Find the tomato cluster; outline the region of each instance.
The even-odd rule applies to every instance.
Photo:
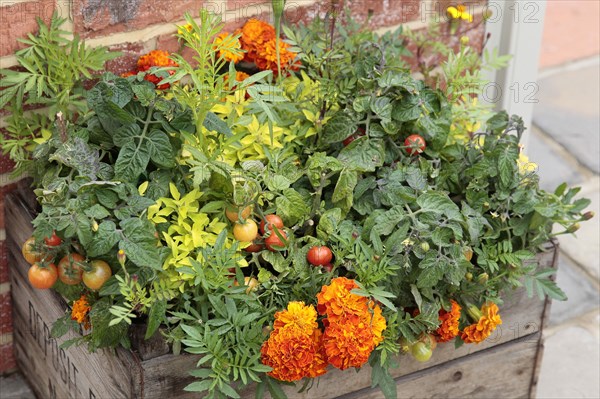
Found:
[[[251,218],[252,214],[252,206],[237,207],[230,204],[225,210],[225,215],[233,224],[233,235],[235,239],[243,243],[249,243],[243,250],[248,253],[257,253],[266,250],[273,252],[281,251],[285,249],[287,244],[288,236],[287,230],[281,217],[275,214],[271,214],[263,215],[259,225]],[[316,267],[321,267],[330,273],[333,269],[332,261],[333,257],[331,249],[326,246],[315,246],[310,248],[307,254],[307,259],[308,263]],[[256,280],[254,278],[246,277],[246,285],[256,289],[253,285],[248,283]],[[248,288],[248,292],[252,291]]]
[[[83,283],[89,290],[99,290],[112,275],[112,270],[106,261],[100,260],[87,261],[84,256],[76,252],[70,252],[70,248],[62,248],[63,241],[54,231],[51,236],[44,239],[44,244],[38,244],[33,236],[27,239],[22,246],[22,253],[25,259],[31,266],[28,272],[28,279],[33,287],[39,289],[49,289],[59,280],[66,285],[77,285]],[[60,259],[57,266],[54,262],[57,255],[62,250],[67,250],[67,254]]]

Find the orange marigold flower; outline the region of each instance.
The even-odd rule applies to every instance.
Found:
[[[477,315],[480,317],[475,324],[470,325],[463,330],[461,337],[465,343],[479,343],[485,340],[496,329],[497,325],[503,324],[498,312],[499,310],[496,304],[492,303],[487,303],[482,306],[481,310],[470,308],[469,310],[469,314]]]
[[[351,293],[351,289],[359,288],[355,281],[343,277],[339,277],[332,280],[329,286],[324,286],[317,296],[319,313],[328,316],[323,321],[325,328],[323,340],[327,359],[332,365],[343,370],[350,367],[360,367],[367,361],[372,351],[383,339],[382,333],[386,328],[386,321],[379,306],[367,298]]]
[[[125,72],[121,74],[121,77],[126,78],[130,76],[132,76],[137,75],[137,71],[127,71],[129,72]]]
[[[240,32],[241,34],[240,40],[242,47],[246,52],[243,60],[250,62],[254,62],[257,56],[257,51],[267,42],[275,38],[276,33],[274,27],[267,23],[256,19],[250,19],[242,28]]]
[[[214,41],[215,47],[220,46],[219,56],[229,62],[232,61],[236,63],[240,61],[244,58],[244,54],[241,50],[241,44],[239,40],[233,36],[228,33],[222,33],[217,35]]]
[[[449,312],[442,309],[439,312],[439,320],[442,322],[436,331],[436,340],[439,342],[445,342],[449,341],[455,337],[459,334],[459,321],[461,314],[461,307],[458,303],[451,299],[451,309]]]
[[[273,370],[267,374],[277,379],[284,381],[296,381],[306,377],[316,377],[326,373],[327,363],[323,346],[322,334],[316,321],[317,313],[313,306],[307,306],[301,302],[289,302],[287,310],[276,313],[275,318],[274,328],[270,335],[268,340],[264,342],[261,351],[261,359],[264,364],[270,366]]]
[[[328,362],[337,368],[344,370],[351,367],[361,367],[367,362],[371,353],[375,346],[374,341],[373,332],[368,323],[364,321],[356,322],[342,318],[332,321],[331,319],[323,335],[323,343]]]
[[[264,70],[272,70],[273,72],[277,72],[277,54],[276,49],[277,43],[275,38],[265,43],[260,49],[259,47],[254,61],[259,69]],[[288,50],[290,45],[281,40],[279,42],[281,70],[289,68],[294,69],[298,69],[298,66],[293,63],[297,54]]]
[[[91,308],[84,294],[80,298],[73,303],[71,314],[71,319],[77,321],[77,323],[83,324],[85,329],[90,329],[89,312]]]
[[[169,58],[169,53],[161,50],[154,50],[144,55],[139,58],[137,63],[138,71],[145,72],[154,67],[160,67],[171,66],[176,67],[179,65]],[[165,84],[159,85],[158,83],[163,79],[153,74],[146,74],[144,79],[151,82],[157,86],[157,89],[161,90],[169,88],[171,84]],[[170,70],[169,74],[174,74],[174,70]]]

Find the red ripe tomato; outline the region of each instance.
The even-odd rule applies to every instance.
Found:
[[[91,269],[83,272],[82,278],[83,282],[86,286],[92,290],[96,290],[100,289],[105,282],[111,277],[112,271],[109,265],[105,261],[99,260],[94,260],[90,262]]]
[[[251,215],[252,211],[252,207],[253,206],[249,205],[246,207],[240,212],[240,208],[232,205],[231,205],[226,208],[225,214],[226,212],[226,217],[232,222],[238,222],[241,217],[241,221],[245,220]]]
[[[346,138],[343,142],[344,147],[348,146],[349,145],[354,141],[360,137],[365,136],[366,132],[364,128],[360,127],[359,127],[356,132],[352,135]]]
[[[307,255],[307,259],[309,263],[315,266],[324,266],[330,263],[333,256],[331,251],[328,247],[324,246],[316,246],[309,249]]]
[[[54,285],[58,278],[58,274],[56,266],[54,264],[50,264],[45,267],[38,266],[40,264],[34,263],[30,268],[28,272],[28,278],[31,284],[34,288],[41,289],[48,289]]]
[[[265,216],[265,220],[260,221],[260,230],[262,234],[265,234],[266,228],[267,226],[269,230],[273,230],[274,226],[275,227],[281,230],[284,226],[283,220],[278,216],[274,214],[270,214]]]
[[[235,239],[241,242],[251,242],[257,238],[258,234],[258,228],[257,223],[250,219],[248,219],[243,223],[235,223],[234,225],[233,232]]]
[[[52,247],[57,246],[58,246],[62,243],[62,239],[61,238],[57,236],[55,231],[53,231],[52,235],[49,237],[44,238],[45,244]]]
[[[22,253],[26,261],[31,265],[35,263],[41,262],[44,257],[44,254],[36,249],[36,246],[34,237],[30,237],[30,238],[26,240],[22,247]]]
[[[423,152],[426,147],[426,143],[422,136],[415,134],[408,136],[404,143],[406,150],[409,155],[417,155]]]
[[[264,245],[256,240],[251,243],[250,245],[245,248],[244,247],[244,251],[251,253],[254,253],[262,251],[264,249]]]
[[[67,255],[60,260],[58,266],[58,274],[59,278],[64,284],[71,285],[75,285],[80,283],[82,279],[82,275],[83,271],[81,264],[86,260],[83,256],[77,253],[73,253]]]
[[[271,234],[265,239],[265,245],[269,251],[275,252],[285,246],[285,242],[281,240],[277,234],[278,233],[285,239],[287,239],[287,235],[283,229],[276,228],[271,230]]]

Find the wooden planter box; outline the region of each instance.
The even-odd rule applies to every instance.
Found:
[[[199,358],[191,355],[171,356],[165,344],[132,339],[135,350],[103,350],[90,354],[84,347],[58,348],[68,336],[57,340],[50,337],[52,323],[65,312],[66,304],[62,298],[51,290],[34,290],[27,281],[27,271],[29,266],[21,256],[20,246],[32,233],[31,221],[33,214],[26,201],[17,195],[6,197],[6,227],[8,240],[11,289],[13,299],[15,352],[18,364],[23,369],[39,398],[141,398],[200,397],[182,390],[192,379],[187,375]],[[407,355],[399,359],[400,368],[390,370],[397,383],[398,396],[402,398],[451,397],[487,398],[496,397],[534,397],[543,349],[542,330],[549,311],[550,302],[527,298],[524,290],[519,290],[507,296],[500,310],[503,323],[490,338],[480,345],[464,345],[455,351],[453,343],[439,345],[429,362],[420,364]],[[364,367],[359,372],[332,370],[320,378],[308,392],[299,393],[291,387],[284,387],[290,398],[383,398],[381,391],[371,388],[370,367]],[[541,267],[556,267],[558,251],[556,243],[549,243],[546,252],[540,254],[537,259]],[[253,398],[255,393],[251,387],[243,393],[244,397]]]

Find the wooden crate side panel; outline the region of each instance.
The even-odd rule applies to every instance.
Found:
[[[64,315],[66,305],[60,296],[50,290],[36,290],[28,283],[27,272],[29,266],[22,257],[20,250],[21,243],[30,236],[32,231],[28,215],[20,210],[13,200],[8,199],[6,209],[7,214],[6,223],[9,252],[9,262],[14,319],[14,329],[17,361],[26,374],[36,394],[42,398],[118,398],[131,397],[132,387],[132,372],[136,372],[136,365],[124,350],[113,351],[103,350],[90,354],[85,347],[60,348],[61,343],[70,338],[74,337],[73,333],[56,340],[50,336],[52,325],[56,319]]]
[[[148,360],[142,362],[143,374],[143,383],[136,386],[136,390],[143,391],[143,396],[140,391],[136,396],[146,399],[165,399],[168,397],[176,397],[179,399],[198,398],[200,394],[184,391],[185,386],[194,381],[194,377],[190,376],[189,372],[195,368],[200,356],[187,354],[185,355],[167,355]]]
[[[497,346],[457,360],[432,367],[397,379],[396,383],[398,398],[528,398],[531,378],[534,373],[536,355],[541,333],[537,333],[530,337],[526,337]],[[379,389],[366,389],[340,397],[344,399],[384,399],[383,395]]]

